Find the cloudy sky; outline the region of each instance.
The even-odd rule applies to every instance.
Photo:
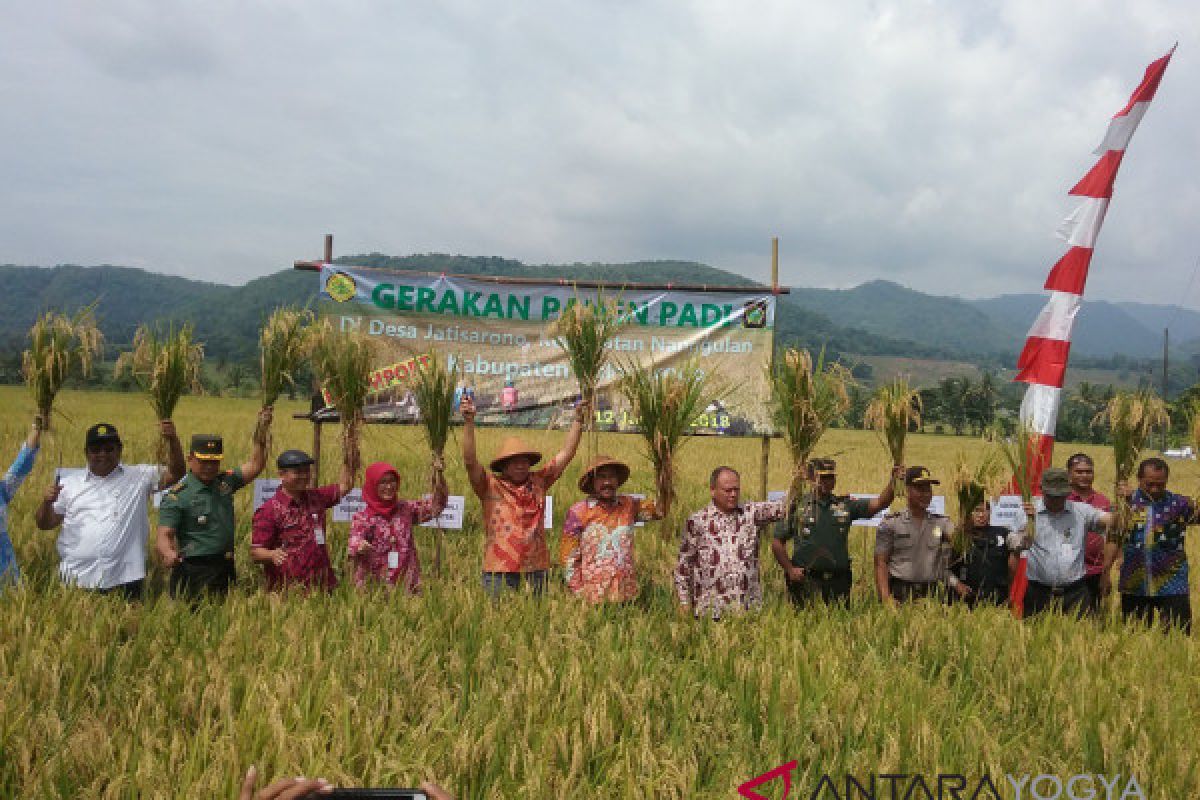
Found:
[[[1037,290],[1064,247],[1053,232],[1074,203],[1065,193],[1095,160],[1090,153],[1150,62],[1180,43],[1154,104],[1132,142],[1092,267],[1088,296],[1200,305],[1200,163],[1200,5],[1193,0],[841,2],[470,2],[180,2],[113,0],[105,3],[6,3],[0,34],[0,176],[0,264],[113,263],[235,284],[319,255],[323,233],[333,232],[337,252],[498,254],[532,263],[688,258],[765,279],[771,235],[780,236],[785,284],[842,287],[885,277],[930,292],[975,296]]]

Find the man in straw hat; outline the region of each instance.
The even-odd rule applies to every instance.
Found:
[[[234,562],[235,542],[235,520],[233,502],[235,493],[255,480],[265,466],[266,455],[263,443],[254,442],[248,461],[229,469],[222,469],[224,452],[222,436],[213,434],[197,434],[192,437],[186,476],[167,492],[160,506],[156,550],[163,565],[172,570],[169,585],[171,595],[195,599],[205,592],[223,596],[237,580]],[[259,416],[265,426],[271,424],[272,408],[261,409]]]
[[[852,583],[851,560],[848,544],[849,531],[855,519],[868,519],[891,505],[894,495],[895,481],[903,478],[904,468],[896,465],[882,491],[873,499],[858,499],[834,493],[837,477],[836,462],[828,457],[809,461],[807,478],[814,485],[811,494],[793,504],[786,518],[775,525],[771,548],[777,562],[783,570],[791,599],[798,606],[820,600],[826,603],[848,604]],[[787,556],[786,542],[796,539],[791,558]]]
[[[790,495],[778,501],[742,503],[740,497],[740,474],[731,467],[719,465],[710,475],[711,504],[687,518],[673,580],[681,612],[718,619],[725,613],[757,609],[763,604],[758,555],[760,531],[763,527],[784,517],[790,504]]]
[[[1053,607],[1078,615],[1094,613],[1096,607],[1086,580],[1085,557],[1088,531],[1108,530],[1115,523],[1115,515],[1082,502],[1068,500],[1072,490],[1067,469],[1051,466],[1042,473],[1040,484],[1042,495],[1024,506],[1025,520],[1019,520],[1019,530],[1024,546],[1028,548],[1026,569],[1027,583],[1023,602],[1024,616],[1030,617]],[[1030,541],[1026,520],[1035,514],[1034,536]],[[1106,569],[1099,580],[1104,589],[1108,576]]]
[[[969,587],[958,580],[950,568],[954,525],[947,517],[928,510],[932,500],[932,486],[941,484],[924,466],[912,466],[905,471],[906,508],[900,512],[887,515],[877,528],[875,554],[875,575],[878,594],[886,606],[936,594],[942,585],[964,598],[970,593]]]
[[[658,518],[653,502],[617,493],[631,472],[626,464],[609,456],[599,455],[589,463],[579,481],[579,487],[588,497],[572,505],[565,518],[560,549],[567,587],[571,592],[593,603],[630,601],[636,597],[638,589],[634,560],[633,529],[637,522]]]
[[[476,410],[472,397],[464,394],[459,407],[464,420],[463,443],[464,462],[472,488],[482,503],[486,539],[482,571],[483,587],[493,599],[498,599],[502,592],[528,584],[537,595],[545,590],[549,559],[543,524],[547,491],[561,475],[576,453],[582,434],[583,421],[591,411],[585,403],[579,404],[561,450],[540,470],[531,469],[543,458],[540,453],[515,436],[506,437],[502,442],[499,453],[492,459],[487,470],[479,462],[476,451],[474,422]]]
[[[115,426],[99,422],[86,430],[84,451],[87,467],[83,474],[67,476],[48,490],[35,514],[35,523],[39,529],[48,530],[61,525],[57,546],[61,558],[60,575],[65,583],[102,593],[117,593],[130,600],[141,599],[146,571],[146,544],[149,537],[148,502],[154,491],[179,481],[186,468],[182,449],[172,420],[160,420],[159,433],[165,444],[168,458],[165,470],[157,465],[126,465],[121,462],[123,442]]]

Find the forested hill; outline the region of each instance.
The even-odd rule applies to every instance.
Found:
[[[24,336],[39,311],[50,308],[71,310],[95,302],[105,336],[115,349],[129,343],[137,324],[149,321],[190,321],[212,360],[235,363],[255,360],[258,328],[268,311],[281,304],[314,303],[319,285],[315,273],[286,269],[236,287],[114,266],[40,268],[0,265],[0,344],[8,360],[24,346]],[[888,281],[872,281],[850,289],[833,290],[796,287],[780,298],[779,341],[826,349],[830,353],[961,360],[994,366],[1010,366],[1045,297],[1035,294],[971,300],[922,293]],[[368,253],[340,258],[339,263],[408,270],[534,278],[752,286],[753,282],[737,274],[695,262],[663,261],[530,265],[512,259],[431,254],[397,257]],[[1200,314],[1180,308],[1090,301],[1079,312],[1072,349],[1073,359],[1146,359],[1160,351],[1162,326],[1173,325],[1172,344],[1181,354],[1200,351]]]
[[[263,319],[274,307],[285,304],[303,305],[315,302],[319,284],[315,273],[287,269],[237,286],[191,280],[128,267],[66,265],[49,268],[0,265],[0,279],[6,290],[0,294],[0,342],[6,352],[23,349],[25,334],[39,312],[49,308],[73,310],[95,302],[101,326],[109,343],[118,348],[129,342],[137,325],[145,321],[192,322],[210,360],[249,361],[256,359],[257,333]],[[395,257],[374,254],[343,257],[337,262],[366,266],[472,275],[500,275],[536,278],[645,282],[705,283],[727,285],[755,285],[742,276],[694,262],[661,261],[612,264],[529,265],[511,259],[438,255]],[[833,323],[827,316],[796,303],[794,295],[781,297],[780,341],[795,341],[810,347],[828,347],[831,352],[938,357],[950,354],[946,348],[889,338]]]

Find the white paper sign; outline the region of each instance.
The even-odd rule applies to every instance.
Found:
[[[82,477],[86,472],[86,468],[74,467],[57,467],[55,471],[55,476],[56,482],[61,483],[64,478],[71,477]],[[167,491],[164,489],[153,493],[151,497],[152,504],[154,508],[159,508],[163,497]]]
[[[545,505],[544,528],[550,530],[553,526],[553,496],[547,495],[545,499]]]
[[[441,515],[434,519],[420,525],[423,527],[450,529],[462,529],[464,522],[465,496],[450,495],[447,500],[447,504]]]
[[[354,514],[362,510],[366,507],[366,503],[363,498],[361,488],[354,488],[346,495],[342,499],[337,505],[333,507],[332,516],[333,521],[338,522],[350,522]]]
[[[870,519],[857,519],[852,521],[852,525],[867,527],[877,527],[888,509],[883,509]],[[934,495],[930,504],[929,511],[936,514],[945,514],[945,496]],[[850,498],[871,500],[877,498],[878,494],[851,493]],[[786,491],[770,491],[768,495],[768,500],[780,500],[786,496]]]
[[[278,491],[281,481],[276,478],[259,478],[254,481],[253,490],[254,494],[253,501],[253,506],[256,511]]]
[[[1005,527],[1015,531],[1022,527],[1025,523],[1025,515],[1022,507],[1022,501],[1020,495],[1002,495],[993,503],[990,524]]]

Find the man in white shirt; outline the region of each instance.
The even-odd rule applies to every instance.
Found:
[[[172,420],[163,420],[159,422],[160,434],[167,446],[168,462],[165,471],[156,465],[125,465],[121,463],[122,443],[116,428],[109,423],[98,423],[87,430],[85,440],[86,471],[79,475],[72,475],[48,489],[35,515],[35,523],[42,531],[62,526],[56,545],[60,556],[60,575],[65,583],[103,593],[118,592],[128,599],[140,599],[146,572],[146,545],[150,533],[147,503],[153,492],[179,481],[186,469],[182,449]]]
[[[1106,530],[1114,524],[1115,516],[1084,503],[1069,501],[1071,490],[1066,469],[1050,467],[1044,471],[1041,478],[1042,497],[1024,510],[1027,516],[1036,512],[1035,536],[1031,541],[1026,523],[1022,532],[1025,545],[1028,549],[1027,566],[1028,585],[1024,599],[1024,615],[1030,617],[1052,608],[1079,615],[1093,613],[1095,607],[1085,577],[1084,557],[1087,531]],[[1105,573],[1100,579],[1102,589],[1109,579]]]

